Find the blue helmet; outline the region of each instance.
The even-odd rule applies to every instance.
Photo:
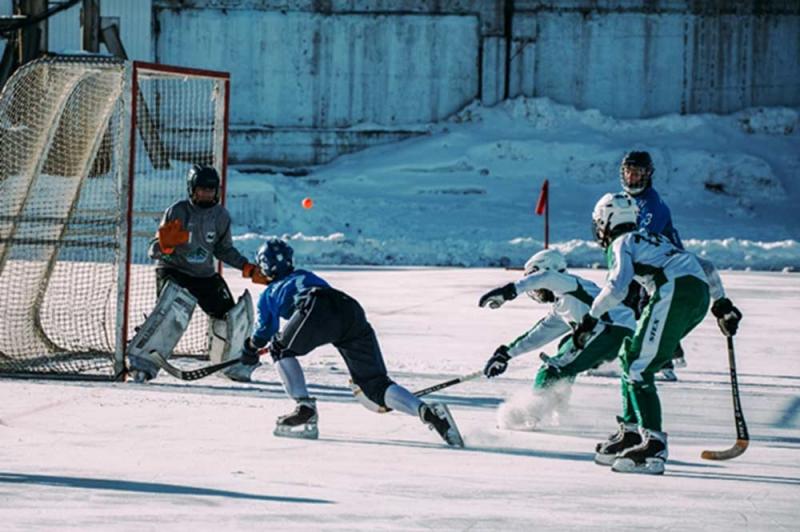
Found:
[[[273,280],[278,280],[288,275],[294,270],[293,261],[293,249],[284,241],[277,238],[273,238],[264,243],[259,249],[256,256],[256,261],[263,273]]]

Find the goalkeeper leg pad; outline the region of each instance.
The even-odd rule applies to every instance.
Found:
[[[150,360],[150,352],[157,351],[164,359],[168,359],[183,334],[187,328],[197,301],[187,290],[171,282],[167,282],[153,310],[140,327],[128,346],[127,352],[128,358],[128,366],[131,372],[138,375],[137,380],[142,381],[154,378],[160,368]]]

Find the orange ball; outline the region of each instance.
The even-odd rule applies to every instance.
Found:
[[[301,204],[304,209],[311,209],[314,204],[313,200],[309,197],[307,197],[302,200]]]

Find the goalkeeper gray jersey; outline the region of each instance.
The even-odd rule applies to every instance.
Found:
[[[540,289],[550,290],[555,295],[556,299],[547,315],[525,334],[513,342],[509,348],[509,354],[514,357],[538,348],[571,331],[573,325],[577,324],[589,310],[600,289],[595,283],[572,274],[552,271],[543,271],[529,275],[514,284],[518,293]],[[636,325],[633,313],[628,307],[621,306],[610,311],[604,318],[603,325],[613,325],[634,330]],[[598,334],[603,329],[598,327]]]
[[[242,269],[247,260],[233,245],[230,227],[231,219],[227,209],[220,204],[207,208],[201,208],[194,205],[188,200],[181,200],[169,207],[164,214],[161,224],[177,219],[181,221],[183,228],[189,232],[189,241],[185,244],[176,247],[171,255],[162,254],[157,237],[150,245],[149,253],[150,257],[157,260],[157,267],[174,269],[194,277],[209,277],[216,273],[215,258],[237,269]]]

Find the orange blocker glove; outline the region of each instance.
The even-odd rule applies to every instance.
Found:
[[[242,274],[244,278],[249,278],[253,283],[265,285],[269,284],[269,279],[263,273],[260,268],[256,265],[248,262],[243,266],[242,270]]]
[[[158,228],[157,234],[160,250],[165,254],[169,255],[173,253],[175,247],[180,245],[185,244],[189,241],[189,232],[183,229],[180,219],[176,219],[165,223]]]

